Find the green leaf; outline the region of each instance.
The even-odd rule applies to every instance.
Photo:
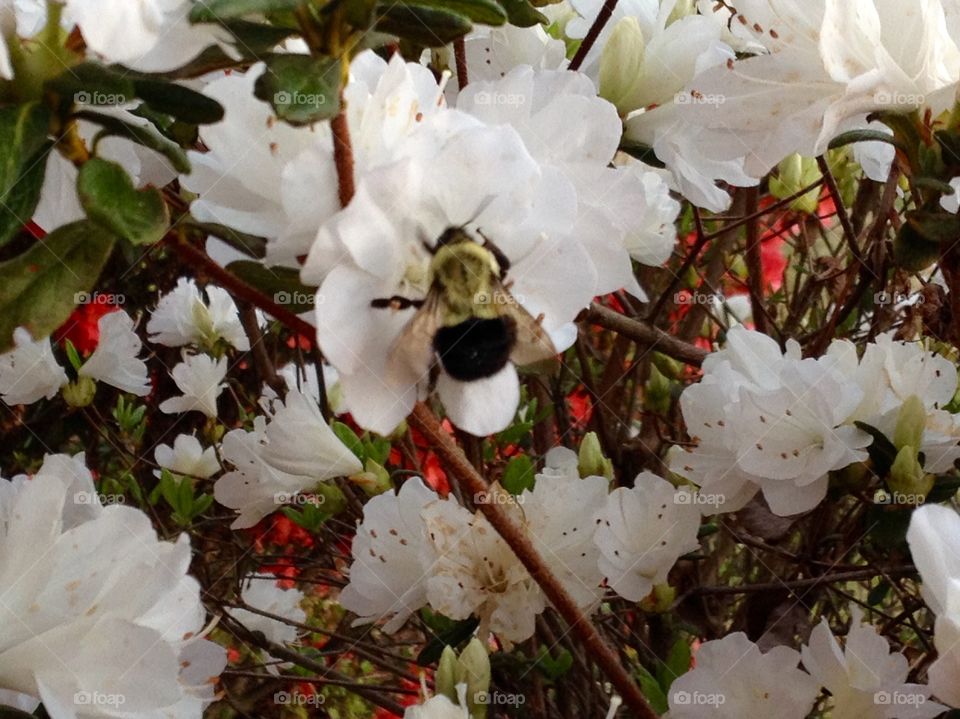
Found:
[[[58,228],[21,255],[0,264],[0,353],[13,346],[12,335],[15,328],[24,326],[34,338],[47,337],[67,319],[77,303],[76,293],[88,292],[94,285],[108,259],[117,239],[114,234],[87,220],[82,220]]]
[[[287,54],[270,56],[266,61],[266,71],[255,81],[254,95],[272,106],[277,116],[292,125],[304,125],[334,117],[340,110],[339,85],[341,77],[341,68],[339,60],[326,57]]]
[[[656,678],[643,666],[637,666],[636,670],[641,690],[653,709],[658,714],[662,714],[666,712],[668,708],[668,702],[667,697]]]
[[[658,667],[657,676],[659,683],[665,694],[669,692],[670,687],[675,679],[689,671],[691,662],[691,646],[685,638],[680,638],[672,646],[665,661]]]
[[[567,649],[559,648],[557,658],[553,657],[547,647],[541,646],[535,661],[535,665],[546,677],[552,681],[556,681],[569,671],[573,663],[573,658],[571,653]]]
[[[832,150],[840,148],[850,144],[861,142],[879,142],[886,143],[898,148],[902,149],[902,145],[898,142],[890,132],[868,129],[858,129],[842,133],[833,139],[828,145],[828,149]]]
[[[91,61],[78,64],[45,83],[44,87],[46,91],[58,97],[63,103],[99,106],[115,106],[132,102],[137,95],[133,79],[128,73]]]
[[[316,288],[305,285],[300,282],[298,271],[292,268],[278,267],[266,267],[259,262],[244,260],[239,260],[229,264],[226,269],[247,283],[273,298],[274,302],[295,313],[310,312],[315,306]]]
[[[872,469],[879,476],[883,477],[888,473],[897,455],[897,449],[881,431],[871,425],[856,420],[853,424],[873,438],[873,442],[866,448],[873,465]]]
[[[54,144],[47,142],[35,156],[26,160],[22,166],[22,173],[17,181],[0,196],[0,246],[9,241],[32,217],[38,204],[45,177],[48,154]]]
[[[531,27],[538,24],[548,25],[549,21],[548,18],[540,12],[527,0],[498,0],[508,16],[510,24],[520,27]]]
[[[207,235],[211,235],[229,244],[236,249],[244,253],[257,258],[263,258],[266,253],[266,238],[244,233],[222,224],[199,222],[193,219],[185,218],[182,223],[195,228]]]
[[[37,103],[0,109],[0,147],[4,148],[0,154],[0,246],[9,241],[30,219],[38,203],[45,172],[47,154],[51,145],[47,138],[49,121],[48,111]]]
[[[77,190],[80,201],[89,218],[136,245],[152,244],[162,239],[169,226],[169,213],[161,193],[153,187],[137,191],[125,170],[118,164],[94,157],[81,167],[77,182]]]
[[[892,587],[886,580],[881,580],[877,585],[870,590],[867,596],[867,603],[871,606],[879,606],[889,593]]]
[[[217,123],[224,118],[224,109],[217,101],[190,88],[167,81],[147,78],[139,78],[133,81],[137,96],[146,102],[154,110],[167,114],[184,122],[197,125]]]
[[[507,13],[499,3],[494,0],[407,0],[407,4],[425,8],[439,10],[461,15],[476,23],[495,26],[504,24],[507,20]]]
[[[519,455],[510,459],[504,470],[501,483],[505,490],[514,495],[519,495],[525,490],[532,490],[535,483],[535,465],[527,455]]]
[[[381,3],[377,5],[375,29],[380,32],[390,34],[426,47],[442,47],[471,32],[472,24],[469,19],[457,13],[434,8],[400,2],[391,4]]]
[[[338,421],[334,421],[331,426],[333,432],[348,449],[356,455],[361,462],[365,462],[365,453],[363,443],[360,439],[348,425]]]
[[[303,0],[198,0],[191,9],[188,17],[191,23],[216,22],[224,20],[233,20],[252,14],[265,14],[271,12],[293,10],[303,4]]]
[[[421,610],[421,616],[433,632],[433,637],[416,658],[416,663],[420,666],[430,666],[438,661],[443,651],[446,646],[455,647],[469,639],[479,625],[479,619],[472,617],[459,621],[455,621],[443,616],[426,610]]]
[[[177,145],[164,137],[157,131],[151,127],[132,124],[113,117],[90,111],[82,111],[75,114],[78,119],[82,119],[98,124],[103,128],[95,139],[95,143],[106,136],[118,136],[123,137],[164,155],[178,172],[185,174],[191,172],[191,166],[185,152]]]

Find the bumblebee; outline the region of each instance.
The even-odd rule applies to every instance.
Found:
[[[486,238],[479,243],[461,226],[446,229],[433,247],[425,245],[433,255],[428,274],[429,289],[424,300],[412,300],[398,296],[372,301],[374,307],[402,309],[416,306],[417,310],[388,351],[387,378],[400,382],[423,378],[438,366],[454,379],[465,382],[480,380],[497,374],[509,361],[519,366],[537,363],[554,357],[558,352],[542,326],[543,316],[535,318],[521,306],[509,291],[506,275],[510,265],[503,253]]]

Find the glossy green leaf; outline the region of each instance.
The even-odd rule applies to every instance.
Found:
[[[77,294],[87,292],[93,287],[117,240],[114,234],[87,220],[82,220],[58,228],[21,255],[0,264],[0,353],[12,347],[12,335],[15,328],[23,326],[36,338],[46,337],[64,322],[77,304]]]
[[[270,104],[278,117],[293,125],[304,125],[334,117],[339,111],[339,84],[341,75],[340,62],[331,58],[291,55],[274,55],[267,59],[265,72],[255,81],[254,94],[260,99]]]
[[[310,311],[315,307],[316,288],[301,284],[298,270],[284,267],[266,267],[259,262],[242,260],[230,263],[227,267],[228,270],[273,299],[275,303],[297,314]]]
[[[547,17],[540,12],[527,0],[499,0],[508,17],[510,24],[520,27],[531,27],[538,24],[546,25],[550,22]]]
[[[45,173],[46,156],[51,144],[47,138],[49,119],[48,111],[37,103],[22,105],[0,109],[0,185],[0,245],[4,244],[25,224],[30,220],[38,201]]]
[[[293,10],[303,4],[304,0],[198,0],[191,9],[188,17],[191,23],[214,22],[237,19],[252,14],[264,14],[272,12]]]
[[[507,14],[502,5],[494,0],[406,0],[409,5],[440,10],[463,16],[474,22],[494,26],[503,25],[507,20]]]
[[[141,78],[134,81],[136,95],[155,110],[169,115],[187,123],[196,124],[210,124],[220,122],[224,116],[224,109],[218,102],[209,97],[182,85],[163,80]]]
[[[136,245],[152,244],[162,239],[169,226],[169,213],[161,193],[154,188],[136,189],[126,171],[118,164],[94,157],[82,166],[77,180],[77,190],[80,201],[90,219]]]
[[[190,173],[191,167],[187,156],[181,147],[166,138],[150,126],[136,125],[116,118],[91,111],[83,111],[76,114],[78,118],[98,124],[104,129],[96,137],[95,142],[106,136],[117,136],[126,138],[163,155],[179,173]]]
[[[520,455],[510,459],[506,466],[500,483],[509,494],[519,495],[525,490],[532,490],[535,482],[535,467],[531,459],[526,455]]]
[[[126,104],[135,100],[136,91],[133,79],[129,74],[112,67],[90,61],[76,65],[55,78],[46,82],[44,87],[46,91],[60,98],[63,102],[97,106],[112,106]]]
[[[460,14],[436,8],[401,2],[392,4],[381,3],[377,6],[375,27],[377,31],[393,35],[425,47],[442,47],[467,34],[472,28],[472,24],[468,18]]]

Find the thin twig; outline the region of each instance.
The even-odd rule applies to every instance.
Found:
[[[480,504],[479,508],[493,527],[510,547],[552,604],[585,646],[638,719],[656,719],[656,715],[615,653],[604,641],[595,627],[553,574],[533,545],[525,530],[514,521],[499,504],[489,502]],[[476,471],[453,440],[443,429],[436,415],[422,402],[417,404],[408,419],[409,423],[426,437],[448,468],[451,474],[468,494],[475,495],[488,490],[487,483]]]

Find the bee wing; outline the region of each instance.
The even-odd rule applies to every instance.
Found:
[[[515,365],[524,366],[544,361],[555,357],[558,353],[548,334],[543,328],[540,320],[535,318],[517,302],[504,286],[498,286],[493,289],[493,301],[500,314],[513,320],[516,332],[516,342],[510,358]]]
[[[407,323],[390,348],[387,361],[387,380],[392,384],[400,386],[409,386],[417,383],[428,374],[435,360],[434,337],[439,327],[442,307],[440,293],[431,290],[427,296],[424,303]]]

